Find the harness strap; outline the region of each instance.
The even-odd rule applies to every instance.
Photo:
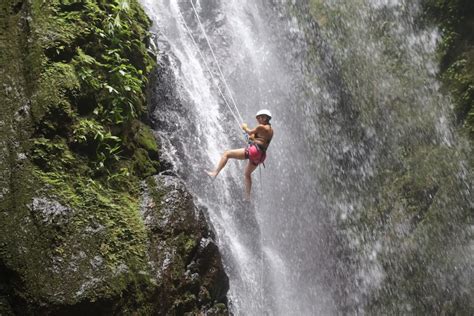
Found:
[[[263,164],[263,165],[265,169],[265,165],[263,161],[266,156],[266,150],[262,148],[259,144],[255,143],[252,143],[252,145],[254,145],[257,149],[260,153],[261,151],[261,157],[259,163],[259,164]]]

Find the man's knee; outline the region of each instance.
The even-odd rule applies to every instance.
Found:
[[[226,150],[222,156],[227,157],[225,158],[230,158],[230,155],[231,151],[230,150]]]

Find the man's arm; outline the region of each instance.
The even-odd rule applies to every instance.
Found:
[[[255,134],[260,130],[260,132],[263,128],[264,130],[264,127],[260,125],[259,125],[253,129],[250,129],[246,126],[248,125],[243,125],[242,127],[244,131],[250,135],[254,135]]]

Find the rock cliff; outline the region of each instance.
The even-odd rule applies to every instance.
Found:
[[[2,104],[0,125],[0,315],[138,314],[142,315],[191,313],[226,314],[226,294],[228,283],[215,242],[201,212],[178,177],[164,174],[167,164],[158,161],[159,149],[147,122],[145,90],[148,75],[155,65],[154,57],[147,47],[149,21],[136,0],[96,1],[41,1],[7,0],[0,3],[0,93]]]

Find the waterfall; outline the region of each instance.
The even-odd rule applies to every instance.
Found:
[[[229,295],[231,311],[237,315],[332,315],[342,312],[363,313],[372,293],[380,289],[387,276],[379,258],[387,242],[378,236],[350,226],[359,211],[374,206],[381,193],[377,185],[381,171],[400,163],[399,151],[414,144],[428,143],[440,147],[446,146],[457,152],[457,141],[449,125],[449,101],[441,94],[435,77],[437,69],[433,58],[439,34],[434,30],[417,29],[414,21],[418,7],[408,1],[317,1],[198,0],[193,2],[206,33],[202,32],[190,0],[140,0],[154,23],[153,30],[159,51],[157,83],[153,99],[158,108],[151,116],[154,129],[162,144],[163,156],[184,179],[213,226],[230,281]],[[214,181],[203,172],[214,167],[224,150],[243,147],[242,134],[218,89],[230,103],[232,93],[245,122],[255,126],[255,113],[261,108],[272,110],[275,135],[269,150],[265,168],[257,169],[253,175],[252,204],[243,202],[243,172],[246,162],[232,160]],[[208,36],[230,90],[226,88],[204,35]],[[461,158],[455,165],[461,183],[466,176]]]

